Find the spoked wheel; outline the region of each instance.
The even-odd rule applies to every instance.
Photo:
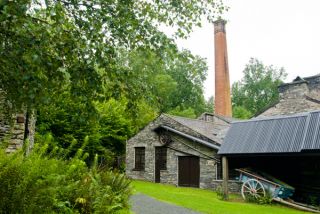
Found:
[[[241,191],[242,197],[245,199],[249,197],[253,197],[257,199],[265,196],[265,190],[263,184],[259,181],[255,179],[250,179],[246,181],[245,181],[242,186]]]

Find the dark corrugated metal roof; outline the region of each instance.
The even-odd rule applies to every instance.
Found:
[[[310,112],[302,113],[290,116],[278,116],[259,119],[255,119],[244,121],[233,122],[218,153],[223,155],[232,154],[252,154],[275,153],[296,153],[304,151],[316,150],[320,150],[320,111]]]

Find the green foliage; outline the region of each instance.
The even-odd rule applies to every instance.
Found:
[[[190,107],[186,109],[181,109],[181,108],[179,105],[178,107],[168,112],[170,114],[183,117],[192,118],[196,118],[195,110]]]
[[[145,101],[151,106],[155,107],[160,112],[168,112],[179,109],[180,111],[184,111],[190,108],[194,109],[196,116],[204,112],[206,108],[205,100],[203,94],[203,84],[206,78],[208,68],[207,67],[205,60],[197,56],[193,56],[188,50],[179,51],[171,48],[164,48],[159,54],[153,50],[138,50],[130,52],[122,51],[121,59],[118,63],[126,68],[129,76],[127,82],[139,82],[139,89],[144,91]],[[128,95],[132,97],[136,96],[136,91],[133,87]]]
[[[162,106],[162,111],[166,112],[179,106],[183,110],[190,108],[194,109],[195,113],[197,116],[205,111],[205,100],[203,94],[203,84],[206,78],[208,68],[207,67],[205,60],[197,56],[193,56],[189,51],[184,50],[175,58],[173,60],[166,63],[168,69],[167,71],[170,76],[177,82],[177,86],[176,90],[171,92],[168,100],[165,105]]]
[[[213,113],[214,111],[214,97],[212,96],[210,97],[209,98],[209,99],[205,101],[205,105],[204,112],[206,112]]]
[[[125,150],[125,142],[141,127],[153,119],[155,115],[152,109],[142,102],[138,104],[136,112],[136,121],[127,109],[127,103],[126,99],[117,100],[113,99],[103,102],[96,102],[93,110],[96,114],[88,114],[84,105],[80,102],[74,102],[68,93],[64,93],[56,97],[56,101],[40,108],[38,112],[37,123],[37,130],[40,135],[37,137],[39,138],[48,133],[52,134],[55,140],[56,145],[63,148],[70,148],[69,156],[72,157],[80,147],[85,152],[89,154],[88,162],[92,162],[95,154],[98,154],[101,160],[105,164],[112,165],[114,161],[114,157],[123,154]],[[87,142],[82,145],[83,139],[87,139]]]
[[[273,197],[273,196],[270,190],[268,189],[266,189],[265,192],[265,196],[257,197],[254,196],[249,194],[250,195],[246,195],[246,201],[252,203],[260,204],[261,205],[272,204],[273,200],[272,201]]]
[[[232,110],[232,115],[234,118],[245,119],[249,119],[253,116],[252,113],[245,108],[241,106],[234,106]]]
[[[84,101],[89,98],[94,100],[118,96],[119,92],[129,95],[132,88],[137,89],[134,96],[125,97],[131,101],[144,96],[142,84],[136,82],[128,81],[128,73],[126,67],[118,64],[120,48],[129,51],[140,49],[151,49],[158,53],[167,48],[175,49],[174,41],[158,30],[159,25],[172,26],[174,38],[187,36],[192,30],[194,26],[200,26],[203,16],[211,21],[227,9],[220,0],[182,1],[154,1],[134,0],[121,1],[101,0],[86,1],[82,0],[29,0],[13,1],[3,0],[0,4],[0,35],[1,39],[0,50],[0,87],[6,92],[6,97],[11,103],[13,108],[19,108],[26,106],[33,109],[40,105],[46,104],[55,98],[51,96],[65,90],[65,85],[70,86],[69,90],[74,97],[80,97]],[[112,93],[104,94],[106,84]]]
[[[217,197],[221,200],[225,200],[225,197],[222,186],[218,186],[216,189]]]
[[[37,129],[40,134],[52,133],[58,145],[66,149],[73,141],[80,142],[87,136],[90,143],[84,149],[89,155],[91,162],[93,157],[97,153],[102,158],[110,162],[113,156],[124,154],[125,148],[125,141],[149,122],[154,119],[158,113],[164,111],[171,114],[193,118],[205,111],[206,105],[203,95],[203,81],[205,80],[206,70],[205,62],[201,59],[193,56],[189,52],[185,51],[181,53],[177,52],[173,55],[180,56],[171,61],[170,58],[162,59],[153,51],[137,51],[129,52],[122,50],[118,64],[121,67],[126,67],[127,76],[126,84],[118,88],[119,91],[112,91],[112,86],[113,82],[106,84],[104,89],[106,93],[112,93],[111,98],[102,101],[98,101],[91,99],[83,100],[82,97],[73,97],[73,94],[66,90],[62,93],[53,95],[55,99],[46,105],[39,107],[37,121]],[[138,90],[145,90],[145,96],[149,99],[141,99],[135,95]],[[76,144],[70,154],[73,155],[80,145]],[[121,91],[123,87],[127,88],[129,93]],[[132,99],[137,101],[132,103]],[[178,90],[184,90],[179,93]],[[140,85],[144,85],[139,89]]]
[[[253,115],[263,110],[267,106],[275,102],[279,99],[279,95],[277,87],[280,85],[287,75],[284,69],[282,68],[279,69],[272,66],[265,66],[261,61],[252,58],[246,66],[243,72],[244,76],[240,81],[236,82],[232,85],[232,99],[233,107],[240,106],[244,108],[248,111],[252,113]]]
[[[211,20],[226,9],[221,0],[181,1],[158,1],[130,0],[126,1],[94,0],[90,1],[78,0],[33,0],[11,1],[0,1],[0,34],[1,38],[0,49],[0,86],[13,112],[22,109],[32,112],[37,109],[37,131],[41,134],[52,133],[57,145],[67,149],[72,144],[71,158],[81,147],[88,155],[92,163],[94,154],[98,153],[102,159],[111,159],[116,155],[123,154],[125,141],[159,113],[180,109],[176,114],[192,116],[201,114],[206,106],[203,96],[203,84],[207,70],[205,61],[187,51],[179,51],[174,41],[177,37],[186,37],[195,26],[199,26],[203,17]],[[159,30],[159,25],[173,26],[173,38],[169,37]],[[87,139],[84,146],[80,143],[83,139]]]
[[[10,155],[5,154],[3,149],[0,153],[0,210],[10,213],[110,213],[114,213],[118,211],[129,207],[128,198],[131,193],[130,181],[126,179],[124,175],[116,172],[106,171],[100,171],[97,167],[97,157],[93,168],[89,169],[83,160],[86,155],[79,151],[77,157],[67,160],[55,157],[63,155],[64,150],[55,149],[48,154],[49,144],[42,142],[43,146],[36,145],[33,151],[26,157],[22,150]]]

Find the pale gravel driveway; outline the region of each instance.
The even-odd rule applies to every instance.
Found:
[[[143,194],[136,194],[131,196],[130,200],[131,206],[132,211],[136,214],[200,214],[197,212],[195,212],[189,209],[163,202],[155,199]]]

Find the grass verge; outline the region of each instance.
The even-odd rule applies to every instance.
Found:
[[[159,184],[143,181],[133,181],[132,183],[134,187],[136,193],[142,193],[150,196],[159,200],[167,202],[191,209],[197,211],[204,213],[217,214],[285,214],[297,214],[306,213],[282,206],[277,204],[271,205],[261,205],[246,203],[241,200],[240,196],[236,195],[230,195],[230,201],[225,201],[219,200],[216,193],[212,191],[193,188],[176,187],[171,185]]]

